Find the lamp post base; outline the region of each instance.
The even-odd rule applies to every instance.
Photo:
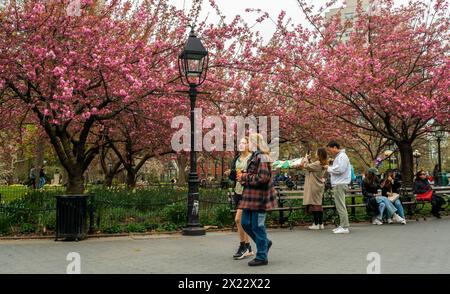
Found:
[[[186,236],[199,236],[207,234],[206,233],[206,229],[205,231],[204,227],[185,227],[187,228],[183,228],[182,234]]]

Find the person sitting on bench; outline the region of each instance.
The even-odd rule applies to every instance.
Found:
[[[386,179],[382,181],[381,185],[382,189],[382,196],[384,196],[388,198],[393,204],[397,210],[398,215],[402,218],[405,219],[404,211],[399,195],[399,190],[401,186],[400,183],[394,180],[394,173],[391,171],[387,173],[387,177]]]
[[[375,225],[382,225],[383,214],[386,209],[388,219],[388,223],[393,223],[392,219],[399,223],[406,224],[405,219],[401,217],[396,213],[397,209],[387,197],[383,196],[377,191],[381,189],[379,180],[377,176],[378,172],[377,168],[369,168],[366,175],[362,185],[362,193],[364,197],[364,201],[367,205],[373,200],[370,198],[375,198],[375,200],[378,204],[379,209],[378,214],[373,218],[372,223]]]
[[[426,173],[421,169],[416,175],[414,186],[414,194],[416,194],[416,201],[430,201],[432,204],[432,209],[431,211],[432,215],[438,218],[441,218],[440,213],[441,208],[445,201],[442,197],[439,196],[434,193],[430,184],[426,176]]]

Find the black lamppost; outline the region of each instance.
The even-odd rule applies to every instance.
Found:
[[[433,176],[437,177],[435,180],[435,185],[437,186],[444,185],[446,184],[442,184],[442,169],[441,150],[441,141],[444,137],[445,136],[445,132],[440,125],[435,125],[434,132],[435,135],[437,140],[438,148],[438,171],[437,175],[434,174]]]
[[[218,160],[216,159],[214,159],[214,177],[217,182],[218,173],[217,175],[217,172]]]
[[[385,157],[388,157],[389,171],[392,169],[392,161],[391,159],[393,152],[392,150],[386,150],[384,153]]]
[[[198,93],[197,87],[205,81],[208,64],[208,52],[202,44],[200,39],[196,36],[192,26],[191,31],[183,50],[179,56],[178,63],[182,84],[189,87],[189,91],[179,91],[189,93],[191,110],[190,112],[191,134],[190,157],[190,170],[188,184],[188,222],[187,227],[183,229],[183,235],[189,235],[193,236],[200,235],[204,235],[206,232],[199,222],[199,181],[197,171],[197,166],[196,153],[194,150],[194,136],[195,132],[194,125],[194,114],[196,98]]]
[[[442,169],[441,152],[441,141],[445,135],[445,131],[439,126],[438,125],[435,129],[435,135],[437,140],[438,148],[438,165],[439,173],[442,173]]]

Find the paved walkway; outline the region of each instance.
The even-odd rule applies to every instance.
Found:
[[[410,221],[406,226],[396,225],[375,226],[368,224],[355,225],[349,235],[335,235],[330,232],[331,227],[324,231],[309,231],[301,226],[293,230],[283,229],[269,230],[269,236],[274,242],[269,257],[269,266],[254,268],[247,267],[247,260],[235,261],[231,257],[236,249],[237,241],[237,233],[225,232],[212,232],[200,237],[188,237],[179,235],[163,236],[143,236],[97,239],[90,239],[79,242],[56,242],[52,240],[28,240],[0,241],[0,273],[65,273],[69,263],[66,259],[69,252],[78,252],[81,257],[81,273],[216,273],[221,274],[250,273],[366,273],[368,264],[367,257],[368,252],[379,252],[381,259],[381,273],[450,273],[450,217],[439,220],[430,217],[427,221]]]

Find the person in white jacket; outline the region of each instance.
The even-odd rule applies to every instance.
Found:
[[[346,208],[345,199],[345,195],[349,185],[351,181],[351,170],[349,158],[347,156],[344,149],[340,149],[340,145],[335,141],[330,141],[327,146],[328,152],[334,156],[333,164],[329,166],[327,170],[331,177],[331,186],[332,184],[336,208],[339,215],[340,222],[340,226],[332,231],[337,234],[344,234],[349,233],[349,224],[348,213]]]

